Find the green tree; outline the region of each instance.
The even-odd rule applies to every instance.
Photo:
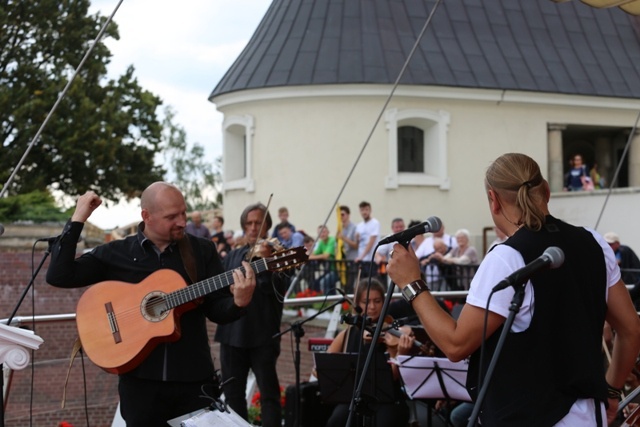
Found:
[[[141,185],[161,179],[165,171],[154,163],[154,157],[160,149],[162,126],[155,112],[162,102],[156,95],[141,88],[131,66],[120,78],[106,80],[106,69],[111,53],[101,41],[95,48],[44,130],[38,143],[31,151],[7,192],[11,194],[27,193],[51,187],[69,194],[81,194],[89,187],[108,199],[115,200],[120,196],[132,197],[137,195]],[[4,184],[24,154],[30,142],[106,20],[101,15],[88,15],[89,0],[3,0],[0,4],[0,185]],[[116,25],[112,22],[104,36],[119,38]]]
[[[187,136],[184,128],[175,123],[175,113],[170,107],[166,107],[164,113],[165,117],[163,121],[163,153],[165,160],[170,166],[171,171],[175,176],[174,182],[183,192],[189,210],[206,210],[218,207],[222,204],[222,194],[219,187],[221,180],[221,158],[216,159],[213,163],[208,162],[205,156],[205,151],[203,146],[196,142],[190,146],[187,141]]]
[[[73,208],[63,211],[57,207],[54,198],[46,189],[45,191],[35,191],[23,194],[0,198],[0,221],[7,223],[17,221],[32,221],[36,223],[51,221],[66,221],[72,213]]]

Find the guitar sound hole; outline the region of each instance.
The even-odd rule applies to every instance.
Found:
[[[168,309],[164,294],[160,292],[155,292],[149,294],[144,298],[142,306],[142,314],[144,318],[150,321],[155,322],[160,321],[167,317],[169,313],[169,309]]]

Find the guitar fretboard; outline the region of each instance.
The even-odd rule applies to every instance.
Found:
[[[165,300],[167,304],[167,309],[171,309],[199,298],[228,286],[234,283],[232,271],[227,271],[221,274],[182,288],[167,295]],[[268,270],[268,264],[266,259],[261,259],[251,263],[250,265],[253,271],[257,274]],[[246,273],[245,268],[242,266],[238,268],[244,273]]]

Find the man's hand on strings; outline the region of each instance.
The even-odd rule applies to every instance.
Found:
[[[250,302],[256,286],[256,282],[255,273],[248,262],[244,261],[242,263],[245,273],[239,268],[234,269],[232,273],[234,282],[230,287],[230,290],[233,295],[235,305],[239,307],[246,307]]]

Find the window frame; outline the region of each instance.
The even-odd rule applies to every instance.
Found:
[[[402,186],[436,186],[443,190],[450,189],[450,180],[448,176],[447,159],[448,131],[450,120],[450,113],[440,110],[404,109],[406,110],[390,109],[385,114],[385,118],[388,135],[388,163],[389,173],[385,181],[385,188],[390,189],[396,189]],[[424,130],[424,151],[425,160],[423,173],[415,172],[398,172],[398,128],[404,126],[412,126]],[[435,150],[437,158],[429,164],[426,157]],[[437,165],[436,169],[432,165]]]
[[[223,191],[240,189],[249,192],[255,192],[255,183],[252,174],[252,153],[254,129],[254,118],[250,115],[243,115],[239,116],[229,116],[224,118],[223,125],[223,157],[224,161],[222,166],[223,186]],[[229,174],[227,168],[228,165],[239,161],[233,151],[240,151],[240,147],[232,147],[231,144],[240,145],[239,138],[243,137],[243,147],[244,153],[242,153],[245,171],[243,177],[233,177],[229,179]],[[238,129],[244,129],[244,134],[238,133]]]

